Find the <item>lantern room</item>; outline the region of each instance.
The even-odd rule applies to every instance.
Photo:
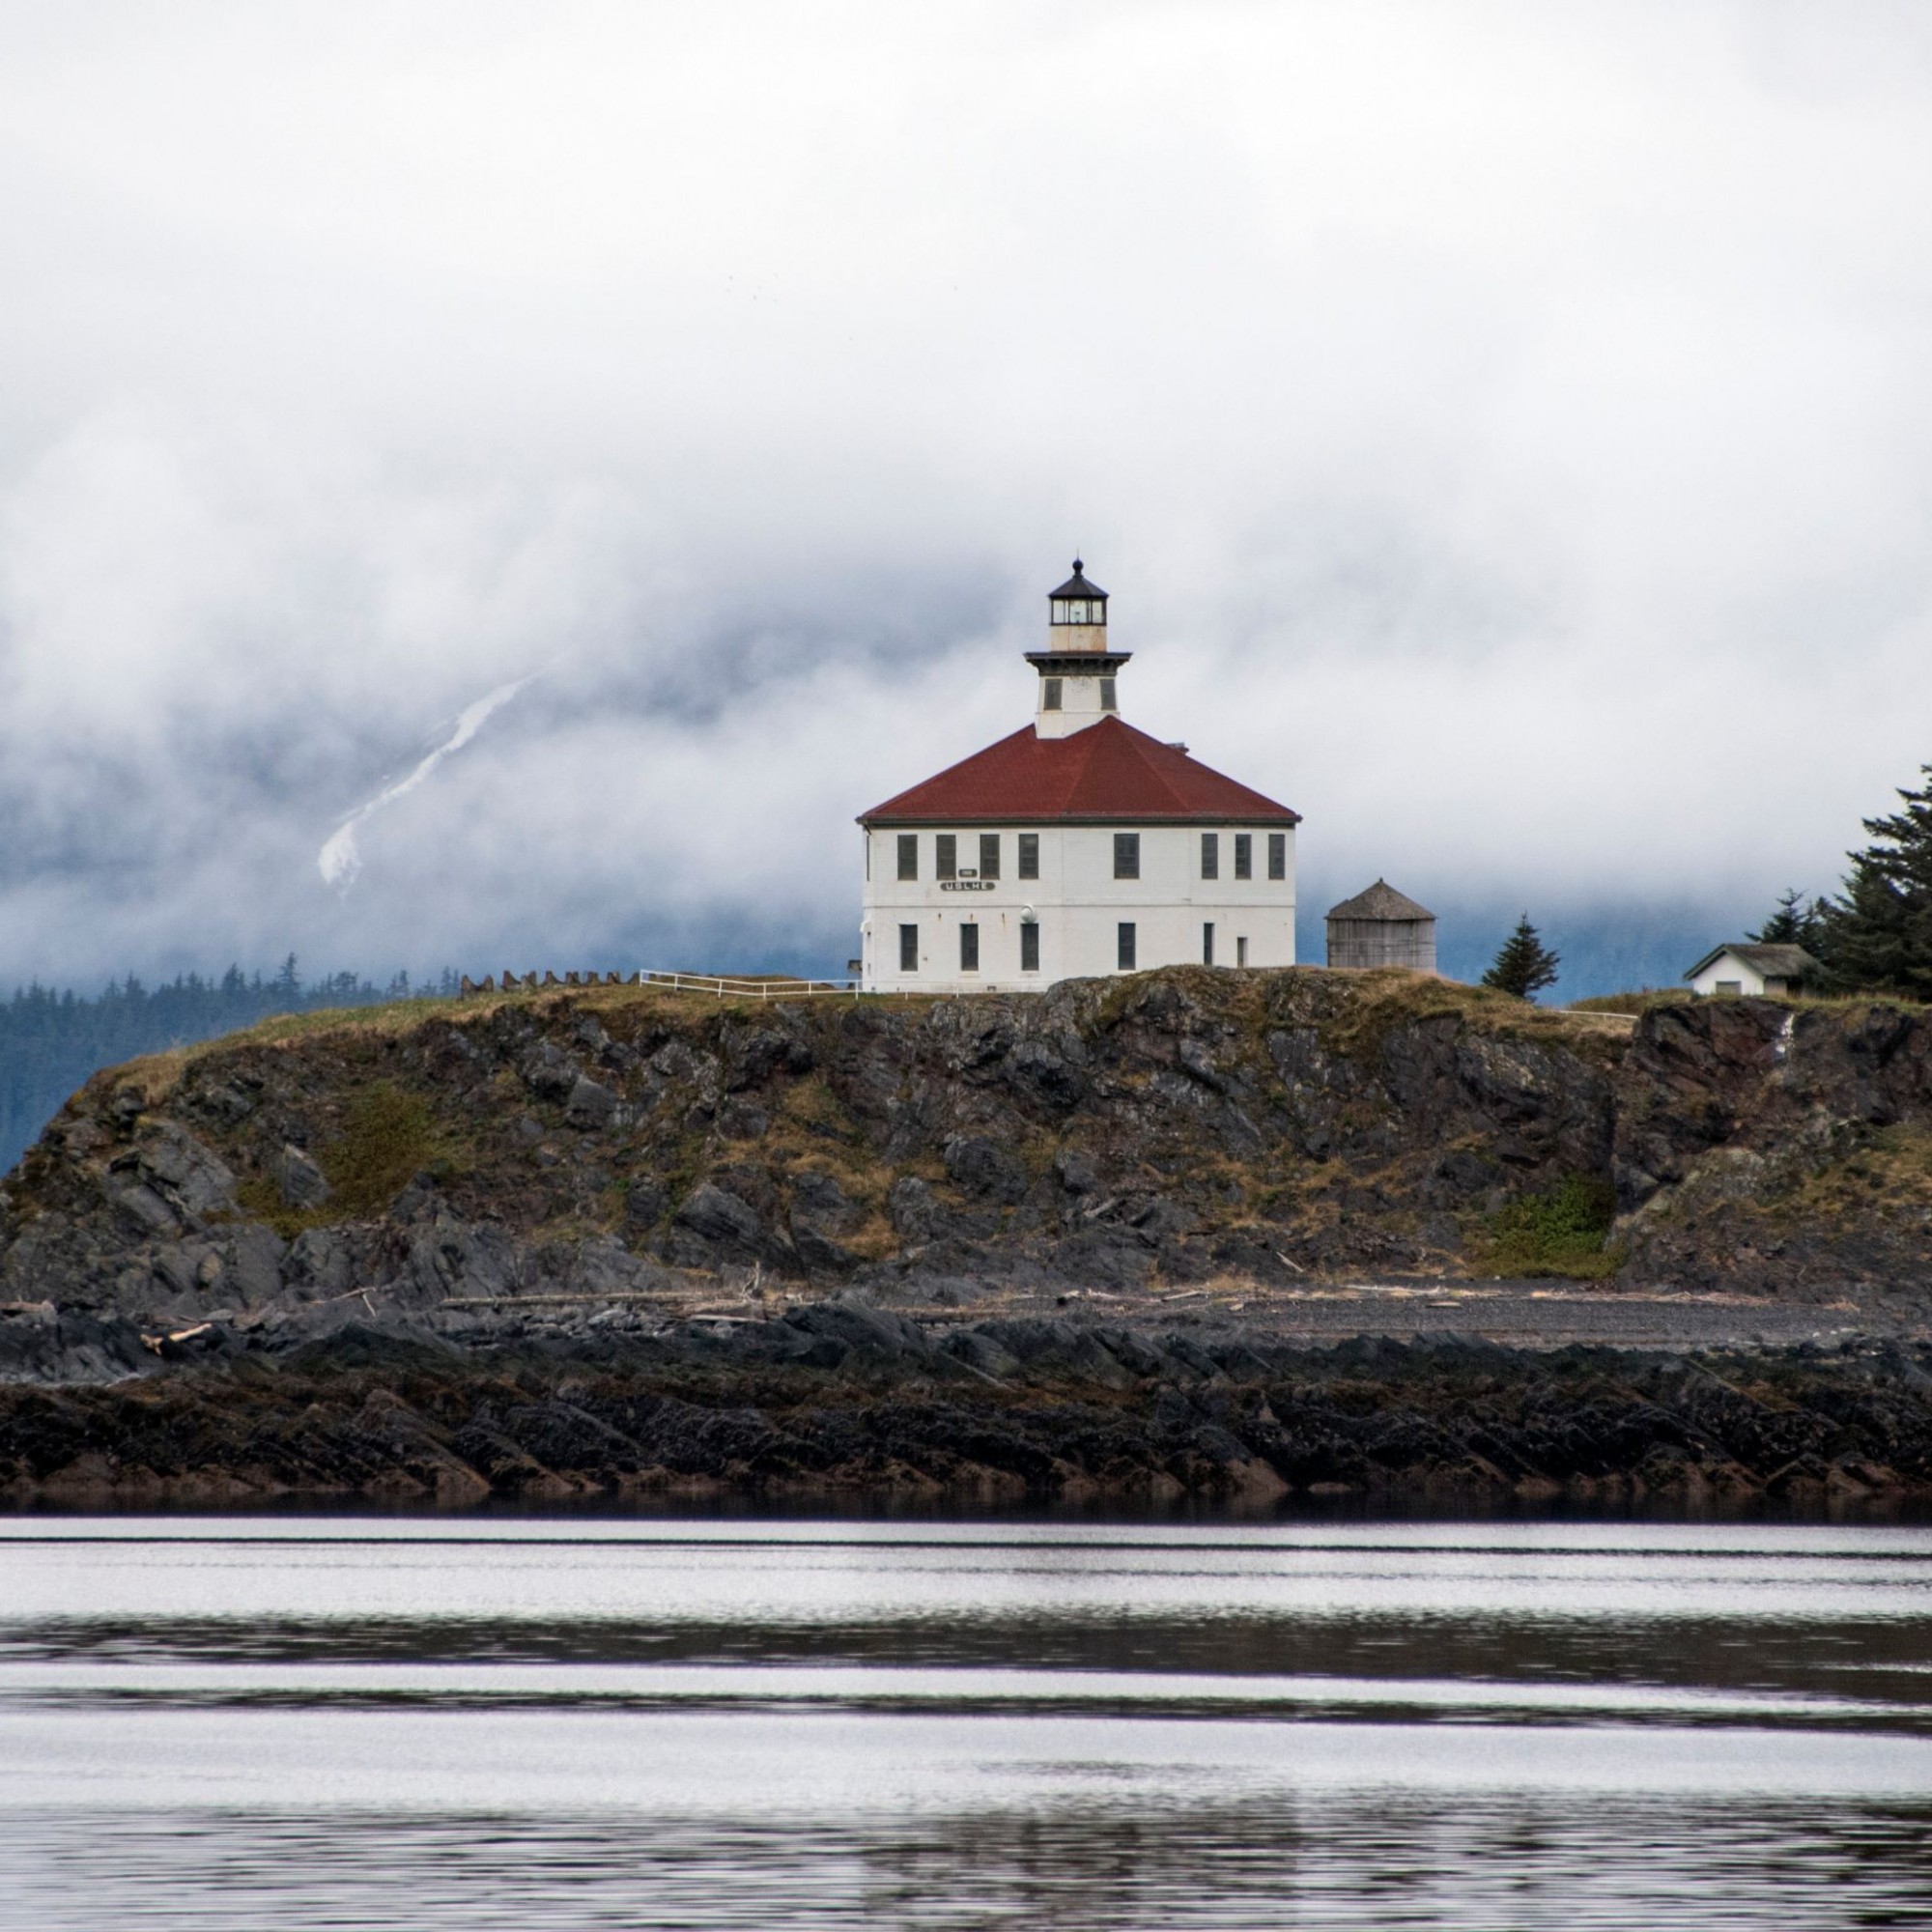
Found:
[[[1079,634],[1105,630],[1108,593],[1085,579],[1082,560],[1075,557],[1072,577],[1049,594],[1050,624],[1054,634],[1052,648],[1056,650],[1074,649],[1105,650],[1105,638],[1089,640]]]

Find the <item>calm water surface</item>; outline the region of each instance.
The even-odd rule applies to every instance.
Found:
[[[0,1521],[0,1926],[233,1928],[1030,1927],[1932,1927],[1932,1530],[1546,1524],[1164,1527],[118,1519]]]

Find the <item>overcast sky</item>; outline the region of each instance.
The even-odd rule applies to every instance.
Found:
[[[308,969],[840,962],[857,945],[860,810],[1027,721],[1044,599],[1077,548],[1113,597],[1126,717],[1300,810],[1305,911],[1382,875],[1474,928],[1505,908],[1581,932],[1653,920],[1720,939],[1786,884],[1830,886],[1859,827],[1932,752],[1932,10],[1920,5],[0,5],[0,981],[301,960]],[[357,867],[317,864],[347,816],[404,781],[461,729],[468,741],[352,829]]]

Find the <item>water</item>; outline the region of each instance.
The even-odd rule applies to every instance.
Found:
[[[1932,1923],[1932,1530],[1887,1528],[1527,1524],[1150,1527],[119,1519],[0,1521],[0,1926],[304,1932],[304,1928],[1108,1927],[1872,1927]]]

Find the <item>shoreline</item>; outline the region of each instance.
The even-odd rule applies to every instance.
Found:
[[[1311,1339],[1237,1319],[1139,1321],[990,1315],[938,1325],[847,1295],[725,1325],[693,1320],[643,1332],[546,1330],[464,1344],[424,1327],[349,1326],[282,1350],[209,1330],[138,1376],[92,1381],[13,1380],[0,1385],[0,1508],[497,1508],[1059,1517],[1096,1510],[1135,1517],[1533,1512],[1811,1513],[1932,1505],[1932,1343],[1866,1329],[1827,1345],[1743,1339],[1663,1349],[1562,1341],[1520,1348],[1468,1332]]]

